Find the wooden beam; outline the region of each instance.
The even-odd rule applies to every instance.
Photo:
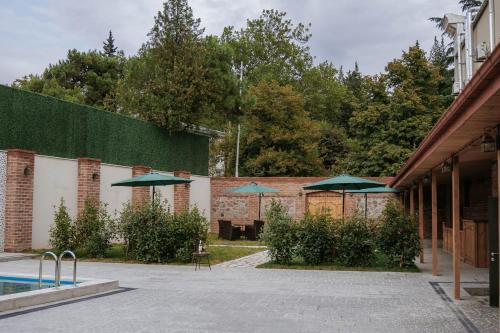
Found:
[[[413,187],[410,187],[410,193],[409,198],[410,202],[409,207],[410,205],[410,216],[413,217],[415,213],[414,196],[414,192]]]
[[[454,299],[460,299],[460,261],[461,257],[460,248],[461,244],[460,240],[460,170],[459,161],[458,157],[453,158],[452,183],[452,209],[453,231],[453,274],[454,278],[453,282],[454,288]]]
[[[431,170],[431,204],[432,226],[432,274],[437,277],[438,273],[438,263],[437,250],[438,234],[437,236],[438,231],[437,196],[437,179],[436,170]]]
[[[423,186],[423,182],[422,178],[419,182],[418,187],[418,215],[419,229],[420,249],[421,247],[420,256],[420,262],[424,264],[424,236],[425,238],[424,229],[424,207]]]
[[[500,217],[500,168],[500,150],[497,149],[497,192],[498,208],[499,212],[498,216]],[[495,249],[491,249],[490,252],[495,252],[500,253],[500,243],[499,246]],[[499,225],[498,230],[499,234],[499,238],[497,239],[500,239],[500,218],[497,218],[497,222]],[[497,255],[497,261],[499,257]],[[499,271],[500,269],[500,264],[499,266]]]

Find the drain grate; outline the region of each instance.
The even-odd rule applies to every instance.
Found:
[[[463,288],[469,295],[474,296],[484,297],[485,296],[489,296],[489,288],[481,287],[466,287],[464,288]]]

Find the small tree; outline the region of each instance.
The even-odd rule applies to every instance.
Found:
[[[287,212],[285,207],[278,201],[272,200],[269,208],[266,212],[266,222],[261,238],[267,243],[272,260],[278,263],[284,264],[288,264],[292,261],[297,241],[295,224],[291,216]]]
[[[367,265],[371,263],[374,259],[376,240],[375,242],[373,230],[369,224],[368,220],[358,215],[355,215],[338,222],[338,229],[336,230],[335,249],[338,261],[342,264],[348,266]]]
[[[71,218],[68,213],[63,198],[61,198],[60,203],[55,212],[54,217],[54,222],[50,229],[50,240],[49,240],[51,247],[59,252],[70,249],[72,249],[72,242],[73,226]]]
[[[405,217],[398,203],[394,201],[389,201],[386,206],[383,215],[382,223],[379,229],[379,239],[378,241],[380,250],[386,254],[391,259],[393,263],[397,264],[401,267],[410,267],[414,265],[414,261],[420,250],[420,244],[416,220],[414,217]]]
[[[75,225],[75,237],[75,247],[84,250],[90,257],[100,257],[104,256],[106,251],[109,247],[113,236],[112,218],[107,213],[105,205],[89,198],[85,200],[84,207],[77,219]]]
[[[331,217],[328,211],[323,211],[314,216],[307,214],[297,227],[297,235],[298,241],[297,254],[303,258],[305,263],[310,264],[318,264],[332,260],[334,243],[333,222]]]

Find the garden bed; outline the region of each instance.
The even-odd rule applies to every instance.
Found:
[[[421,271],[417,266],[409,267],[404,267],[402,268],[389,265],[386,256],[378,255],[374,261],[370,265],[360,266],[347,266],[337,263],[323,263],[315,265],[306,264],[299,258],[294,258],[290,264],[279,264],[271,261],[257,266],[257,268],[272,269],[285,269],[308,270],[318,270],[341,271],[362,271],[385,272],[404,272],[417,273]]]
[[[209,247],[210,257],[210,261],[212,265],[236,259],[262,251],[260,248],[248,248],[233,246],[229,247]],[[102,258],[93,258],[82,251],[76,251],[78,261],[120,263],[143,263],[125,255],[125,245],[121,244],[113,244],[106,252]],[[186,265],[191,264],[190,262],[176,261],[172,261],[165,264],[178,265]],[[38,249],[36,250],[29,250],[30,253],[42,254],[44,252],[53,250],[47,249]]]

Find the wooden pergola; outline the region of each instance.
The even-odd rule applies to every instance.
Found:
[[[424,237],[424,187],[430,186],[430,208],[431,212],[432,270],[433,275],[438,275],[439,264],[437,255],[438,239],[438,185],[451,187],[451,209],[453,257],[454,295],[456,299],[460,299],[460,278],[461,250],[460,227],[461,220],[460,209],[460,181],[466,177],[480,176],[484,172],[491,172],[491,164],[496,162],[497,174],[500,174],[500,150],[489,152],[481,152],[481,141],[485,132],[489,132],[494,137],[498,135],[496,127],[500,122],[500,48],[497,47],[481,66],[468,84],[432,129],[414,153],[400,170],[394,179],[390,186],[405,191],[404,200],[409,202],[409,214],[415,214],[415,190],[418,195],[418,206],[419,232],[422,244]],[[496,177],[496,187],[500,188],[500,177]],[[497,247],[490,252],[500,252]],[[423,263],[424,257],[422,253],[420,259]],[[500,204],[500,195],[496,196]]]

